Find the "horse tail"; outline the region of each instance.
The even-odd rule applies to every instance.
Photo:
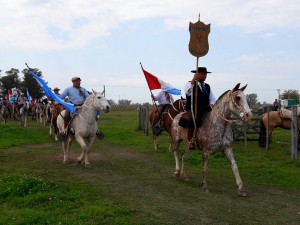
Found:
[[[263,121],[263,117],[261,117],[260,121],[260,125],[259,140],[259,147],[264,148],[266,145],[266,128]]]

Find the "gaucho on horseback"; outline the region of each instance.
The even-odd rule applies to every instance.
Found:
[[[79,77],[73,77],[71,80],[73,84],[73,86],[71,86],[65,89],[60,96],[61,99],[65,99],[67,96],[69,99],[70,103],[72,103],[76,106],[82,106],[84,102],[90,95],[86,89],[80,86],[81,84],[81,78]],[[73,117],[71,119],[70,111],[67,109],[66,108],[65,119],[64,117],[65,121],[69,124],[67,126],[69,127]],[[98,138],[99,139],[103,139],[104,135],[103,132],[98,129],[96,133],[96,135]],[[74,131],[70,130],[71,133],[74,133]],[[62,139],[63,139],[63,137],[59,137]]]
[[[154,101],[158,101],[158,109],[155,115],[154,121],[153,124],[153,131],[156,135],[160,134],[163,128],[162,117],[163,112],[167,111],[170,107],[171,105],[174,101],[172,94],[162,90],[155,96],[152,93],[151,96]]]
[[[185,126],[188,130],[188,140],[190,141],[189,148],[191,150],[195,149],[195,139],[191,140],[193,137],[195,127],[194,125],[195,123],[197,128],[201,127],[203,118],[207,112],[211,111],[211,107],[215,104],[216,100],[211,90],[210,85],[204,82],[207,76],[207,73],[212,73],[207,71],[206,67],[198,67],[198,71],[194,70],[190,71],[195,74],[194,75],[192,80],[187,82],[185,88],[186,98],[187,102],[186,103],[186,109],[188,113],[188,118],[187,123]]]

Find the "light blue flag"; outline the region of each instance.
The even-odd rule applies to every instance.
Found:
[[[31,97],[29,94],[28,87],[27,89],[27,99],[29,104],[31,105],[32,98]]]
[[[42,79],[38,76],[32,71],[29,70],[29,71],[31,74],[37,81],[42,88],[46,96],[51,98],[58,103],[62,105],[67,109],[73,114],[77,114],[76,113],[75,105],[70,103],[65,102],[55,94],[51,91],[51,90],[47,85],[43,79]]]

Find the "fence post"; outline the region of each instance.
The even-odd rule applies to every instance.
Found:
[[[148,131],[149,115],[149,107],[140,107],[138,108],[139,112],[138,129],[139,130],[140,130],[146,135],[148,135]]]
[[[297,160],[297,156],[298,142],[298,123],[297,110],[297,106],[292,106],[291,110],[292,114],[291,127],[291,159],[293,160]]]
[[[244,149],[248,148],[247,147],[247,124],[244,120],[243,122],[244,136]]]
[[[270,143],[269,128],[269,116],[270,108],[268,105],[267,110],[267,120],[266,135],[266,151],[269,151]]]

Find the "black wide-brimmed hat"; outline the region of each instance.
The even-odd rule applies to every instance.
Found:
[[[207,67],[198,67],[198,71],[197,72],[199,73],[210,73],[212,72],[208,72],[206,68]],[[195,73],[196,73],[196,71],[197,70],[193,70],[190,72]]]

